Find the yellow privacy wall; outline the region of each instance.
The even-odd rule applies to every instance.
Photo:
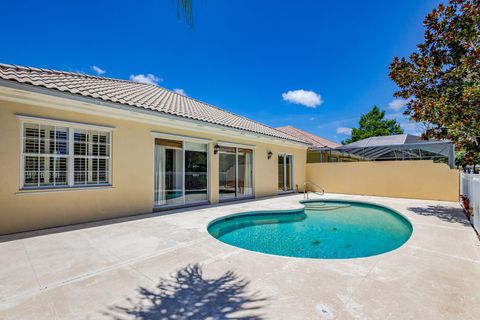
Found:
[[[452,201],[458,201],[459,195],[459,172],[455,169],[450,169],[447,165],[427,160],[419,161],[347,162],[329,163],[307,163],[307,179],[321,186],[327,193],[335,193],[369,195],[390,197],[424,199]],[[310,190],[315,190],[312,185]]]

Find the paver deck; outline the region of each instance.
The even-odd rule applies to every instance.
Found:
[[[224,215],[245,211],[296,208],[300,206],[301,194],[224,205],[174,211],[167,214],[154,214],[0,237],[0,319],[203,319],[210,315],[214,319],[236,318],[247,319],[478,319],[480,312],[480,242],[457,203],[433,201],[327,194],[325,198],[364,200],[385,205],[402,213],[412,222],[414,230],[411,239],[399,249],[373,257],[339,260],[304,259],[275,256],[247,251],[221,243],[207,234],[206,227],[211,220]]]

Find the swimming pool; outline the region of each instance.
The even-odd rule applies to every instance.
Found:
[[[366,257],[388,252],[401,246],[410,238],[413,229],[409,221],[397,212],[385,207],[368,203],[350,201],[324,200],[320,201],[309,200],[302,202],[306,208],[300,210],[284,211],[252,212],[236,214],[214,220],[209,224],[208,231],[212,236],[227,244],[253,251],[282,256],[306,258],[335,259]]]

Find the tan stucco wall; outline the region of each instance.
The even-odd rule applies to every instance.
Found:
[[[4,234],[116,217],[151,212],[153,204],[153,142],[152,131],[211,139],[210,150],[210,200],[213,204],[218,201],[218,155],[213,155],[213,146],[216,141],[223,141],[254,145],[254,184],[255,196],[259,197],[277,194],[277,153],[290,153],[294,155],[294,183],[302,187],[306,173],[306,148],[301,148],[271,144],[257,140],[232,138],[210,133],[192,132],[181,128],[175,129],[143,123],[122,120],[17,103],[2,101],[0,96],[0,234]],[[67,121],[115,127],[112,136],[112,188],[92,188],[83,190],[73,189],[42,191],[20,191],[20,121],[16,118],[16,114]],[[273,157],[268,161],[267,150],[273,151]]]
[[[326,192],[335,193],[369,195],[404,198],[426,199],[452,201],[458,201],[459,193],[459,170],[451,169],[445,164],[423,160],[418,161],[348,162],[326,163],[307,163],[307,180],[319,184]]]

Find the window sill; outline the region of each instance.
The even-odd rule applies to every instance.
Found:
[[[255,198],[255,196],[254,195],[248,196],[239,197],[224,199],[219,199],[219,203],[225,203],[239,201],[246,200],[250,200]]]
[[[286,191],[279,191],[278,194],[279,195],[287,194],[294,193],[294,190],[288,190]]]
[[[210,201],[206,200],[202,201],[200,201],[182,204],[161,205],[155,205],[153,208],[153,212],[159,212],[171,210],[187,208],[192,207],[208,205],[210,204]]]
[[[19,191],[14,194],[18,195],[32,194],[45,193],[64,192],[79,191],[89,191],[108,190],[116,188],[111,185],[92,185],[90,186],[82,186],[64,187],[60,187],[54,188],[50,187],[40,188],[23,188],[19,190]]]

